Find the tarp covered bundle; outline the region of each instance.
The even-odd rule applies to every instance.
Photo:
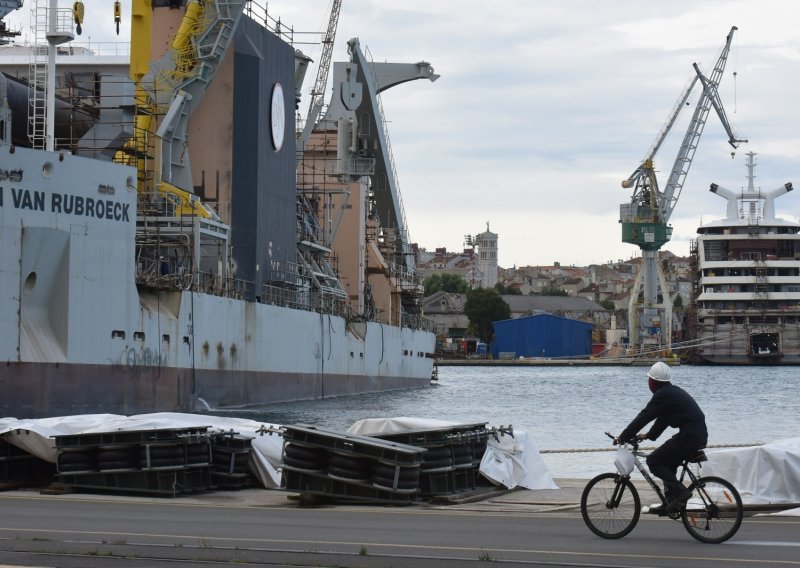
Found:
[[[521,487],[528,489],[558,489],[550,473],[536,446],[529,438],[526,432],[514,430],[513,435],[503,434],[488,437],[485,452],[481,461],[479,470],[482,475],[494,483],[509,488]],[[397,418],[367,419],[356,422],[348,429],[347,433],[369,436],[374,436],[457,427],[459,423],[439,420],[409,417],[395,417]]]
[[[760,446],[714,450],[707,450],[708,462],[703,464],[702,471],[703,476],[714,475],[728,480],[735,486],[746,504],[793,504],[800,503],[800,438],[791,438],[777,441]]]
[[[50,463],[56,463],[58,454],[54,436],[108,432],[135,431],[192,427],[209,427],[209,432],[234,433],[252,438],[252,450],[250,464],[251,472],[265,488],[279,488],[281,481],[279,469],[282,459],[282,437],[275,435],[269,435],[264,432],[278,427],[247,419],[227,418],[207,415],[180,413],[154,413],[130,416],[106,414],[80,415],[39,419],[20,420],[13,418],[0,419],[0,435],[4,435],[8,442]]]

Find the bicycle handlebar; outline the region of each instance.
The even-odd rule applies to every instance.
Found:
[[[632,450],[637,450],[639,445],[639,439],[635,436],[629,440],[625,441],[619,440],[617,437],[606,431],[605,434],[614,441],[614,445],[621,444],[628,444],[634,449]]]

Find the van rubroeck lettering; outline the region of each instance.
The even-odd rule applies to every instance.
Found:
[[[129,212],[130,204],[124,204],[109,200],[58,193],[51,193],[49,201],[49,212],[127,222],[130,221]],[[0,186],[0,208],[6,203],[12,204],[14,208],[41,211],[45,211],[48,201],[45,192],[18,188],[10,188],[11,200],[4,202],[4,187]]]

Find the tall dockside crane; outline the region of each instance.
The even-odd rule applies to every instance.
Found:
[[[727,60],[734,32],[739,28],[733,26],[727,36],[726,42],[710,76],[706,77],[694,62],[695,74],[680,96],[642,163],[622,184],[623,188],[634,188],[630,202],[621,204],[620,209],[623,242],[637,245],[642,251],[642,267],[638,273],[629,301],[629,340],[632,353],[648,350],[671,352],[672,318],[672,304],[664,275],[658,259],[658,250],[671,238],[672,228],[668,223],[681,192],[706,122],[709,110],[713,106],[729,138],[728,142],[735,149],[746,140],[738,139],[733,133],[718,94],[718,88]],[[698,81],[703,87],[663,192],[659,189],[654,167],[654,158]]]
[[[318,67],[316,79],[312,90],[305,124],[298,143],[298,155],[302,155],[311,133],[321,112],[324,102],[325,88],[329,74],[342,0],[333,0],[327,29],[322,42],[322,53]]]

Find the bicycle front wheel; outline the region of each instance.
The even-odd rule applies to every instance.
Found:
[[[708,476],[697,479],[690,487],[693,495],[681,510],[682,521],[687,531],[696,539],[705,543],[720,543],[729,539],[739,530],[743,517],[743,506],[739,493],[732,484],[721,478]]]
[[[581,496],[581,513],[586,524],[591,531],[602,538],[615,539],[623,537],[631,532],[638,521],[640,514],[640,499],[636,489],[628,477],[624,477],[616,473],[606,473],[597,476],[589,481]]]

